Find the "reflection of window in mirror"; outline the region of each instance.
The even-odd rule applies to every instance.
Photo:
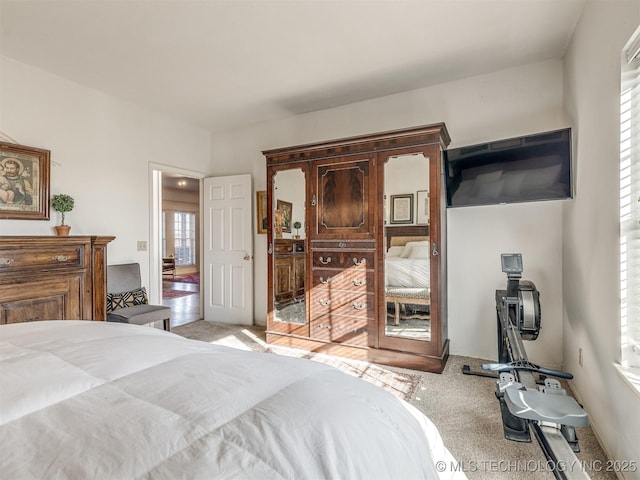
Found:
[[[417,191],[416,202],[416,225],[429,225],[429,190],[423,190],[421,191]]]

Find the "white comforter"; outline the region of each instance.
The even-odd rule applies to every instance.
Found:
[[[292,479],[407,479],[452,477],[452,460],[433,424],[416,409],[380,388],[320,363],[270,354],[243,351],[190,340],[155,329],[124,324],[81,321],[47,321],[0,326],[0,470],[3,478],[20,479],[66,478],[71,479],[213,479],[217,478]],[[446,462],[445,473],[437,473],[436,461]]]
[[[429,259],[418,259],[395,257],[388,257],[385,261],[385,286],[390,287],[402,287],[425,288],[429,288],[430,264]]]

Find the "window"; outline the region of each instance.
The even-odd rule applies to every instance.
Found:
[[[622,62],[622,73],[620,134],[620,271],[621,313],[621,339],[622,361],[624,366],[640,368],[640,29],[638,29],[624,50]]]
[[[196,222],[196,217],[194,213],[184,212],[174,212],[174,229],[176,265],[196,265],[196,230],[195,226]]]

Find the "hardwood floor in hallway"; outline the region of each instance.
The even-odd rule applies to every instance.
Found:
[[[163,299],[162,304],[171,308],[171,329],[178,326],[190,323],[201,319],[200,312],[200,292],[199,284],[195,284],[171,281],[163,278]],[[193,292],[183,295],[178,292]],[[173,294],[177,296],[174,298],[167,298]]]

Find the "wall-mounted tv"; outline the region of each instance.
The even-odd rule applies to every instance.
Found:
[[[553,131],[446,150],[444,155],[445,165],[447,205],[453,207],[500,204],[572,198],[571,128]]]

